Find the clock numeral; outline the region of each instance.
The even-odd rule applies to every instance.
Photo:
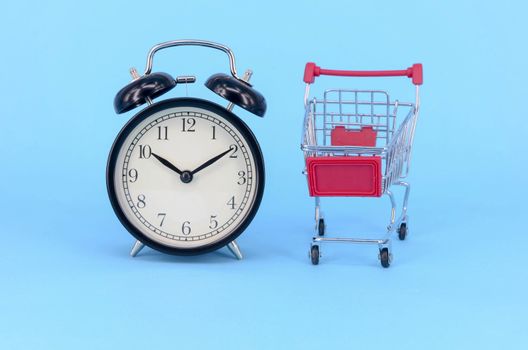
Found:
[[[242,171],[242,170],[238,172],[239,180],[237,182],[238,185],[243,185],[247,182],[246,175],[245,171]]]
[[[138,175],[138,173],[136,169],[133,168],[128,171],[129,181],[129,182],[133,183],[137,181]]]
[[[195,132],[195,128],[196,120],[193,118],[182,118],[182,132]]]
[[[157,127],[158,131],[158,140],[168,140],[168,127],[166,126],[159,126]]]
[[[158,218],[162,218],[161,219],[159,226],[162,227],[165,219],[166,217],[166,213],[158,213],[157,216]]]
[[[136,205],[136,206],[141,209],[146,207],[146,201],[145,203],[146,198],[145,195],[141,194],[137,196],[138,201]]]
[[[218,226],[218,221],[214,219],[218,218],[217,217],[217,215],[211,215],[210,218],[210,223],[209,228],[212,229],[216,229]]]
[[[139,158],[142,159],[148,159],[150,158],[152,153],[151,148],[149,145],[139,145]]]
[[[233,211],[234,210],[236,205],[235,201],[235,197],[233,195],[230,200],[227,203],[228,207],[229,205]]]
[[[191,232],[190,221],[185,221],[182,225],[182,233],[185,235],[189,235]]]
[[[216,126],[211,126],[212,128],[212,140],[216,140]]]
[[[230,158],[238,158],[238,155],[237,157],[236,153],[238,150],[238,146],[236,144],[232,144],[230,147],[230,148],[232,151],[231,155],[230,153]]]

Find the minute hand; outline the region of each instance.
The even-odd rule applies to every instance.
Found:
[[[211,165],[220,159],[232,150],[232,148],[229,148],[229,149],[214,157],[204,163],[195,169],[191,172],[193,175],[207,167]]]

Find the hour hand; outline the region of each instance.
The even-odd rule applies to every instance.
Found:
[[[180,175],[183,174],[181,173],[183,172],[170,162],[164,158],[152,152],[151,154],[161,163],[168,168]]]

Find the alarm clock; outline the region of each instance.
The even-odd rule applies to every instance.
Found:
[[[145,245],[164,253],[179,255],[194,255],[206,253],[227,246],[239,260],[243,257],[235,240],[248,227],[258,210],[264,190],[265,174],[263,156],[258,142],[251,130],[231,109],[236,105],[260,117],[264,116],[266,109],[266,99],[248,83],[252,73],[249,69],[242,78],[237,75],[234,53],[227,46],[205,40],[175,40],[156,45],[148,52],[146,68],[141,77],[134,68],[130,70],[134,80],[119,91],[114,100],[115,111],[120,115],[144,104],[148,105],[132,117],[119,133],[110,151],[106,175],[108,195],[114,211],[121,223],[136,240],[130,254],[135,257]],[[178,46],[200,46],[223,51],[229,58],[230,74],[218,73],[207,79],[204,86],[230,102],[224,107],[207,100],[189,97],[179,97],[153,102],[180,84],[195,83],[196,76],[179,76],[175,78],[168,73],[152,72],[154,54],[160,50]]]

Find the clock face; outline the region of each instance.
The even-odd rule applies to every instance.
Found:
[[[256,140],[245,124],[225,109],[210,102],[196,99],[174,99],[161,102],[149,107],[135,116],[119,135],[110,154],[107,178],[110,197],[115,211],[122,222],[133,235],[144,243],[164,252],[179,254],[199,253],[216,249],[228,243],[241,233],[250,222],[259,206],[263,188],[263,171],[262,156]]]

